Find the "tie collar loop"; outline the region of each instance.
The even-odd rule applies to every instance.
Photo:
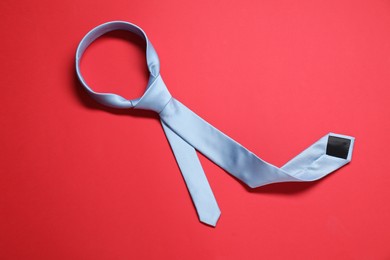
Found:
[[[145,32],[138,26],[128,22],[120,21],[114,21],[102,24],[89,31],[81,41],[78,46],[76,53],[76,72],[81,84],[92,98],[101,104],[109,107],[122,109],[135,108],[151,110],[158,112],[158,113],[164,108],[171,98],[171,96],[164,83],[160,75],[160,64],[158,56],[153,46],[149,40]],[[129,100],[119,95],[111,93],[103,93],[95,92],[86,82],[82,75],[80,68],[80,62],[83,54],[90,44],[102,35],[115,30],[124,30],[135,34],[143,38],[146,44],[146,56],[147,66],[150,73],[150,77],[145,92],[142,97],[133,100]]]

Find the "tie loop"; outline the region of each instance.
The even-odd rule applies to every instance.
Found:
[[[164,108],[171,98],[171,96],[164,83],[160,75],[160,64],[158,56],[153,46],[149,40],[145,32],[139,27],[128,22],[118,21],[112,21],[96,27],[86,34],[78,46],[76,53],[76,73],[82,85],[90,96],[100,104],[114,108],[124,109],[133,108],[152,110],[159,113]],[[91,43],[102,35],[115,30],[124,30],[135,34],[143,38],[146,44],[146,57],[147,65],[150,75],[148,83],[145,92],[142,97],[133,100],[129,100],[119,95],[111,93],[103,93],[95,92],[86,82],[81,73],[80,66],[80,61],[84,52]]]

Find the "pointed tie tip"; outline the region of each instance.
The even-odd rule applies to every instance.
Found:
[[[203,217],[201,216],[199,217],[200,221],[201,222],[207,225],[212,227],[216,227],[216,225],[220,217],[221,213],[219,212],[217,213],[216,213],[212,215],[208,215],[207,217],[203,216]]]

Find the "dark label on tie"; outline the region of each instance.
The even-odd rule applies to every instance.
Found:
[[[331,156],[340,158],[347,159],[350,145],[351,141],[350,139],[342,138],[341,137],[329,136],[326,150],[326,154]]]

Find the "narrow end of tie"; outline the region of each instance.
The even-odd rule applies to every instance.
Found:
[[[208,212],[204,214],[200,214],[199,217],[200,221],[205,224],[210,226],[215,227],[220,217],[221,213],[219,209],[218,207],[218,209],[213,211],[214,212]]]

